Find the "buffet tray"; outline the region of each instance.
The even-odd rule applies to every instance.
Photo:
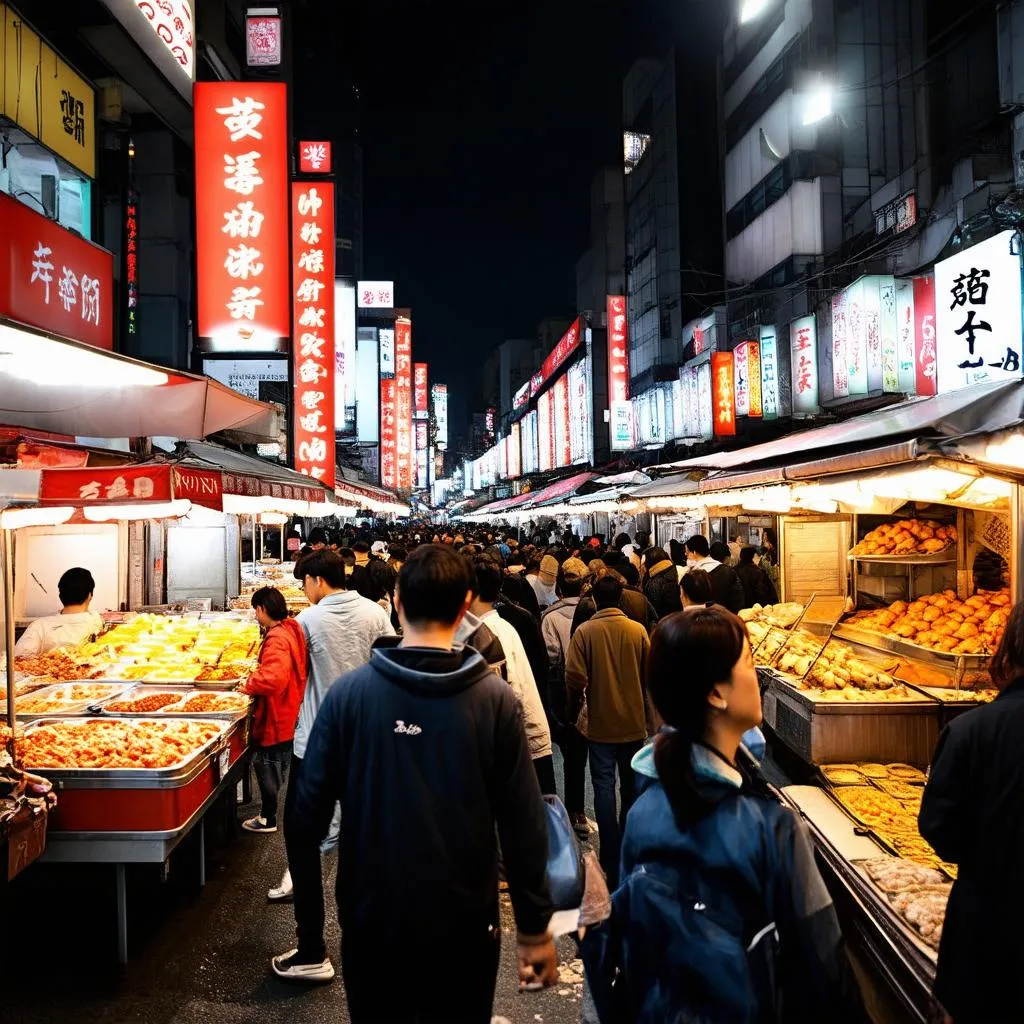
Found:
[[[67,688],[77,685],[100,685],[116,687],[107,697],[96,700],[74,701],[61,702],[65,705],[59,710],[52,710],[44,712],[23,712],[18,710],[18,702],[21,698],[16,698],[15,705],[16,717],[23,722],[30,722],[48,719],[80,716],[93,709],[100,709],[106,704],[119,698],[131,684],[109,680],[87,680],[89,681],[67,682],[52,684],[24,695],[31,700],[50,697]]]
[[[967,655],[936,651],[891,635],[862,630],[853,625],[840,623],[835,628],[833,634],[837,638],[847,640],[877,650],[889,652],[914,660],[950,668],[962,660],[966,668],[979,669],[986,667],[992,656],[987,654]]]
[[[860,562],[874,562],[893,565],[931,565],[952,564],[956,562],[957,557],[955,543],[945,549],[931,554],[922,554],[912,555],[908,554],[892,555],[857,555],[851,551],[847,556],[849,560]]]
[[[175,705],[168,705],[166,709],[140,713],[117,711],[104,711],[112,717],[131,719],[188,719],[195,718],[234,721],[245,717],[251,709],[252,699],[247,697],[248,703],[245,707],[229,711],[191,711],[175,710]],[[120,695],[117,700],[135,700],[152,693],[177,694],[180,701],[207,691],[193,685],[168,685],[158,688],[150,684],[135,683],[130,690]]]
[[[784,688],[789,695],[811,713],[817,715],[841,715],[918,714],[922,711],[938,711],[941,702],[925,693],[917,687],[904,683],[900,684],[917,696],[913,700],[893,701],[883,699],[858,701],[840,700],[817,700],[810,694],[797,686],[793,680],[774,670],[772,674],[777,685]]]

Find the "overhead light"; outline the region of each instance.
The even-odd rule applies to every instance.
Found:
[[[60,525],[68,521],[74,513],[74,508],[70,507],[32,507],[34,508],[6,509],[0,512],[0,528],[7,530],[19,529],[23,527]]]
[[[740,10],[739,20],[741,24],[745,24],[760,16],[770,4],[771,0],[743,0]]]
[[[85,506],[82,513],[88,521],[98,523],[117,521],[127,521],[150,520],[184,517],[191,511],[192,503],[184,498],[168,502],[158,503],[140,503],[128,505],[107,505]]]
[[[260,514],[260,524],[268,526],[282,526],[286,525],[290,517],[282,513],[268,512]]]
[[[114,357],[98,349],[80,347],[4,324],[0,324],[0,374],[39,385],[83,388],[102,387],[112,388],[167,385],[169,378],[167,374],[147,366]]]
[[[813,88],[803,95],[803,110],[802,123],[805,128],[825,120],[833,114],[833,87],[825,82]]]

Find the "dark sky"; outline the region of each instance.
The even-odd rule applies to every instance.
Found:
[[[368,279],[395,279],[397,304],[412,307],[414,358],[430,362],[432,381],[448,383],[452,392],[452,431],[460,434],[468,413],[467,391],[485,354],[506,337],[533,337],[543,316],[575,313],[575,263],[588,246],[590,180],[600,167],[621,161],[621,80],[636,56],[668,52],[668,9],[678,10],[681,0],[524,0],[516,4],[483,0],[364,0],[341,31],[354,33],[344,50],[354,54],[361,95],[361,134],[364,150],[364,271]]]

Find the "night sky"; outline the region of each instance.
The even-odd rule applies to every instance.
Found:
[[[634,58],[667,52],[670,33],[682,30],[681,0],[525,0],[516,4],[483,0],[366,0],[342,16],[343,50],[352,56],[361,96],[361,137],[364,149],[364,271],[367,279],[395,279],[397,304],[412,307],[414,358],[430,362],[432,382],[447,382],[452,391],[451,429],[460,435],[470,410],[466,394],[484,355],[507,337],[534,337],[541,318],[575,313],[575,264],[588,246],[590,180],[600,167],[621,163],[621,80]]]

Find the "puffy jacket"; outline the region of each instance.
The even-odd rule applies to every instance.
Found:
[[[643,588],[644,593],[656,610],[659,620],[671,614],[682,610],[681,596],[678,575],[674,563],[666,560],[651,567]]]
[[[739,578],[744,591],[744,608],[749,608],[758,603],[765,605],[775,605],[778,601],[778,594],[774,585],[770,578],[763,568],[752,563],[746,563],[738,566],[734,571]]]
[[[257,746],[266,747],[293,740],[307,679],[307,646],[304,631],[295,619],[289,618],[272,627],[266,634],[260,648],[257,668],[249,677],[243,688],[245,692],[256,697],[252,726],[252,739]]]
[[[549,713],[555,723],[561,726],[569,725],[565,683],[565,664],[571,638],[573,619],[580,601],[579,596],[561,600],[544,611],[541,620],[541,630],[548,658],[548,669],[545,675],[548,696],[547,700]]]
[[[458,643],[463,644],[477,651],[485,660],[489,668],[502,679],[508,680],[507,662],[505,653],[500,642],[493,632],[477,617],[470,612],[466,612],[457,629],[455,639]]]
[[[864,1021],[863,1009],[845,955],[835,909],[816,866],[810,841],[799,818],[781,805],[753,765],[739,770],[705,747],[695,746],[691,763],[699,790],[714,806],[710,813],[683,831],[679,828],[654,764],[652,744],[634,757],[633,768],[648,786],[628,814],[622,850],[622,884],[613,896],[612,919],[586,935],[582,949],[590,984],[603,1024],[662,1024],[679,1021],[709,1024],[725,1021],[757,1022]],[[616,968],[623,973],[614,988],[609,983]]]

